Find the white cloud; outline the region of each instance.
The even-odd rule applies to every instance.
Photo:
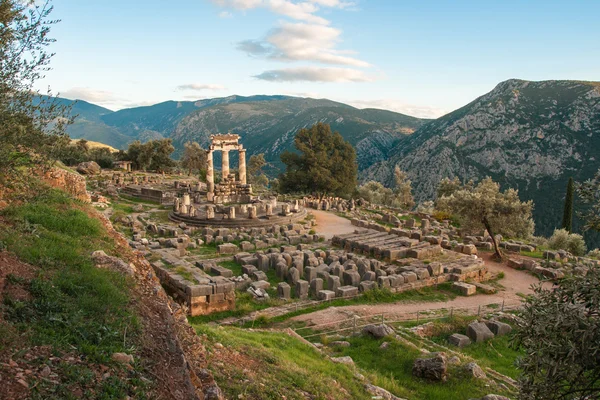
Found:
[[[391,99],[380,99],[376,100],[350,100],[342,101],[359,109],[370,108],[375,108],[393,111],[420,118],[437,118],[447,113],[447,111],[443,109],[433,107],[410,104],[405,103],[399,100]]]
[[[255,8],[260,6],[263,4],[263,0],[213,0],[211,1],[219,6],[231,8],[239,10],[243,10]]]
[[[104,104],[109,103],[114,103],[124,100],[113,93],[108,91],[94,89],[87,87],[74,87],[60,93],[59,96],[69,99],[74,99],[88,101],[88,102]]]
[[[315,82],[365,82],[372,81],[373,77],[368,76],[364,71],[347,68],[330,68],[308,67],[301,67],[297,68],[292,68],[272,70],[266,71],[253,77],[259,79],[274,82],[298,82],[302,81]]]
[[[194,83],[190,83],[188,84],[183,84],[176,87],[176,90],[181,91],[207,91],[205,90],[214,91],[224,90],[227,88],[223,86],[218,84],[204,84]]]
[[[263,41],[248,40],[238,43],[237,49],[245,52],[249,55],[257,57],[265,57],[269,59],[280,61],[310,61],[338,65],[347,65],[359,67],[368,67],[370,64],[355,57],[348,56],[354,52],[337,50],[335,46],[340,40],[341,30],[318,24],[283,22],[281,26],[271,31]]]
[[[223,11],[218,14],[220,18],[232,18],[233,16],[233,14],[228,11]]]

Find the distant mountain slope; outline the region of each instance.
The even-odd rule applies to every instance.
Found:
[[[370,167],[361,174],[361,179],[375,179],[391,184],[393,166],[399,164],[409,175],[413,182],[414,192],[418,200],[433,199],[439,181],[444,177],[458,177],[465,180],[482,178],[489,175],[504,186],[518,188],[522,199],[533,199],[535,203],[534,215],[539,233],[548,234],[560,223],[565,188],[570,175],[576,180],[588,179],[600,166],[600,82],[554,81],[533,82],[518,80],[509,80],[499,84],[495,89],[462,108],[428,123],[395,147],[389,160]]]
[[[422,125],[425,120],[389,111],[373,109],[360,110],[345,104],[323,99],[300,98],[287,96],[273,96],[260,95],[248,97],[238,96],[201,100],[194,102],[183,102],[169,101],[150,106],[132,108],[113,112],[109,110],[86,113],[82,112],[68,131],[72,138],[83,138],[108,144],[117,148],[125,148],[133,139],[145,141],[164,137],[173,139],[178,157],[186,141],[197,141],[205,147],[208,143],[210,134],[229,132],[240,134],[244,145],[249,150],[249,155],[264,152],[268,161],[272,162],[272,172],[276,173],[280,167],[279,154],[284,150],[292,148],[293,138],[298,130],[320,121],[329,123],[357,148],[359,167],[365,168],[388,157],[390,151],[399,141]],[[232,157],[232,166],[236,166],[236,158]],[[80,102],[84,106],[90,103]]]
[[[243,143],[250,153],[264,153],[267,160],[278,164],[280,152],[292,148],[294,136],[299,129],[310,126],[317,122],[329,123],[333,130],[337,130],[350,142],[357,147],[358,153],[359,167],[365,168],[373,162],[386,159],[389,151],[397,142],[423,124],[423,120],[392,112],[372,109],[362,110],[343,104],[324,99],[287,98],[275,101],[255,101],[243,103],[221,104],[196,111],[185,117],[178,125],[172,137],[179,148],[188,140],[197,141],[204,146],[208,143],[210,134],[216,132],[233,132],[241,135]]]

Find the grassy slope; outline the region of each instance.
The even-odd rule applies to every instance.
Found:
[[[139,322],[130,310],[128,293],[131,284],[120,274],[95,267],[90,257],[93,251],[101,249],[110,254],[114,252],[114,243],[98,220],[91,218],[86,214],[87,206],[76,202],[58,190],[43,190],[26,204],[10,206],[0,214],[7,224],[0,224],[0,241],[21,259],[40,268],[39,274],[29,282],[19,282],[30,294],[29,298],[17,300],[4,298],[4,318],[19,337],[18,343],[2,342],[0,353],[7,351],[16,344],[20,346],[50,345],[56,355],[73,354],[86,360],[83,364],[57,366],[64,369],[61,382],[49,389],[47,383],[31,382],[31,386],[36,385],[33,394],[45,398],[71,398],[80,395],[89,398],[122,398],[127,395],[145,396],[139,391],[143,388],[133,370],[127,378],[118,378],[118,371],[123,368],[109,359],[114,352],[132,352]],[[96,380],[95,369],[101,364],[114,369],[112,379]],[[74,386],[78,391],[74,396]]]
[[[203,324],[194,325],[200,335],[206,335],[211,348],[210,368],[216,380],[228,398],[236,399],[242,393],[244,399],[304,399],[308,398],[323,399],[366,399],[371,398],[348,366],[333,363],[315,349],[295,338],[279,332],[251,331],[234,328],[225,328],[213,327]]]

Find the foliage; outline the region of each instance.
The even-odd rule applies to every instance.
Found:
[[[593,258],[595,259],[599,259],[600,261],[600,249],[596,248],[588,252],[587,257]]]
[[[600,394],[600,297],[600,271],[591,268],[586,276],[572,276],[562,280],[560,285],[547,289],[539,285],[534,288],[534,294],[526,298],[521,312],[514,344],[525,351],[525,355],[519,360],[518,365],[524,374],[520,377],[521,399],[572,399],[597,398]]]
[[[562,223],[561,222],[561,227],[570,233],[572,232],[573,218],[573,213],[574,191],[574,182],[572,177],[570,177],[568,183],[565,198]]]
[[[563,229],[556,229],[553,234],[548,240],[548,248],[555,250],[565,250],[576,256],[583,256],[586,252],[586,247],[585,242],[582,236],[578,234],[570,234],[567,230]]]
[[[472,188],[467,185],[447,196],[445,195],[437,199],[437,208],[441,211],[449,212],[459,217],[461,228],[467,231],[480,231],[485,229],[494,240],[496,254],[500,256],[496,241],[495,234],[499,233],[506,236],[526,238],[532,235],[534,226],[531,216],[533,205],[532,201],[521,202],[518,196],[518,191],[511,189],[501,192],[498,184],[488,177],[480,182],[476,187]]]
[[[52,9],[48,1],[39,5],[34,2],[25,2],[17,0],[1,0],[0,5],[0,184],[8,185],[21,176],[20,169],[29,166],[46,167],[52,164],[56,152],[69,141],[65,133],[65,126],[71,122],[67,115],[68,107],[61,105],[51,97],[42,95],[34,90],[34,83],[40,79],[49,68],[49,64],[52,54],[47,53],[46,48],[55,40],[49,37],[50,27],[58,21],[48,19]]]
[[[394,180],[395,184],[394,193],[396,200],[400,205],[400,208],[405,209],[412,209],[415,204],[412,194],[412,189],[411,182],[408,178],[407,174],[397,165],[394,170]]]
[[[174,146],[172,144],[172,139],[160,139],[156,140],[151,140],[145,143],[143,143],[137,140],[129,144],[127,155],[128,160],[132,161],[135,169],[146,170],[162,171],[170,169],[174,165],[174,161],[170,157],[174,150]]]
[[[303,128],[297,134],[294,141],[298,154],[287,151],[281,154],[281,160],[286,166],[286,172],[280,175],[279,182],[279,188],[283,193],[297,192],[314,193],[321,197],[328,195],[347,197],[356,189],[357,171],[356,152],[352,145],[348,142],[337,132],[332,132],[328,124],[318,123],[309,128]]]
[[[101,168],[112,168],[115,160],[116,160],[115,154],[107,147],[102,147],[90,148],[84,138],[74,143],[71,143],[61,148],[56,157],[66,165],[73,166],[86,161],[94,161],[99,164]]]
[[[417,212],[432,215],[435,211],[435,207],[434,202],[429,200],[430,201],[425,201],[419,204],[416,209]]]
[[[264,187],[268,186],[269,182],[268,177],[264,174],[262,170],[267,164],[264,157],[264,153],[252,155],[249,159],[247,169],[247,177],[250,184],[260,187]]]
[[[592,230],[600,231],[600,168],[593,178],[582,183],[578,183],[576,186],[577,193],[583,204],[587,207],[586,211],[580,213],[580,217],[586,221],[585,228],[587,230],[593,229]]]
[[[188,175],[191,175],[193,173],[202,175],[206,176],[207,155],[206,150],[201,147],[197,142],[191,142],[187,141],[184,146],[184,151],[180,161],[183,168],[188,170]]]

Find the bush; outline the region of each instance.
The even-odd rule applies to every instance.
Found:
[[[598,259],[600,259],[600,249],[596,248],[588,252],[587,256],[591,258]]]
[[[452,214],[448,212],[444,211],[436,211],[433,213],[433,217],[439,222],[441,222],[445,220],[451,220],[452,218]]]
[[[548,241],[548,245],[551,249],[558,250],[565,250],[576,256],[583,256],[586,252],[586,246],[584,240],[582,236],[578,234],[570,234],[567,230],[563,229],[556,229],[553,234]]]

